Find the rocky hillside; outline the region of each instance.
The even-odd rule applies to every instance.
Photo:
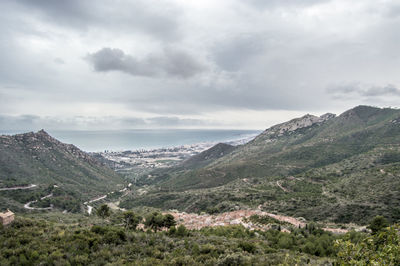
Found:
[[[36,133],[32,132],[10,136],[4,135],[0,137],[0,188],[3,188],[33,184],[37,185],[34,189],[19,191],[0,191],[0,197],[2,197],[2,202],[8,201],[15,205],[24,203],[28,200],[38,198],[50,186],[57,186],[58,190],[62,190],[61,194],[67,194],[76,198],[86,199],[114,189],[118,185],[122,186],[123,182],[122,178],[88,154],[82,151],[73,145],[62,143],[49,135],[49,134],[42,130]]]
[[[314,125],[318,125],[323,123],[331,119],[336,117],[336,114],[327,113],[320,116],[320,117],[308,114],[300,118],[296,118],[284,123],[279,124],[271,127],[263,132],[259,137],[260,138],[268,137],[270,138],[274,138],[280,137],[284,135],[289,135],[296,132],[299,129],[306,128]]]
[[[247,144],[238,147],[231,152],[199,168],[169,172],[153,183],[154,191],[150,189],[145,197],[132,201],[128,199],[121,205],[128,206],[148,205],[164,208],[178,208],[188,211],[228,211],[236,208],[261,207],[268,211],[279,211],[289,215],[296,215],[316,220],[327,219],[337,222],[350,221],[362,222],[378,214],[384,214],[393,220],[400,219],[400,148],[400,110],[395,109],[358,106],[338,116],[327,114],[320,117],[308,115],[271,127]]]

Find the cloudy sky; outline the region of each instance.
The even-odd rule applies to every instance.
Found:
[[[44,0],[1,0],[0,5],[2,12],[0,19],[0,129],[20,129],[35,130],[39,128],[58,129],[179,128],[234,128],[263,129],[270,125],[309,113],[320,115],[326,112],[338,113],[360,104],[379,106],[398,106],[400,101],[400,2],[396,0],[204,0],[70,0],[66,1]]]

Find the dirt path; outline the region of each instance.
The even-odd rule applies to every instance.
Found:
[[[285,188],[281,185],[279,181],[276,181],[277,186],[280,188],[285,192],[289,192],[289,190]]]
[[[120,202],[118,201],[114,202],[110,202],[106,204],[113,210],[127,211],[126,210],[126,209],[118,207],[118,206]]]
[[[8,188],[0,188],[0,191],[5,191],[16,190],[20,190],[29,189],[37,187],[37,185],[36,184],[32,184],[28,186],[20,186]]]

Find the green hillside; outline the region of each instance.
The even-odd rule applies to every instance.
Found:
[[[68,210],[78,211],[82,202],[90,198],[115,189],[123,184],[123,179],[110,169],[106,167],[86,153],[71,145],[62,143],[52,137],[42,130],[36,133],[32,133],[20,134],[12,136],[0,135],[0,188],[8,188],[18,186],[25,186],[31,184],[37,185],[37,187],[32,189],[4,191],[0,191],[0,208],[4,208],[8,207],[14,210],[22,210],[22,205],[29,201],[35,200],[51,193],[55,194],[51,200],[54,204],[64,206]],[[74,207],[68,205],[74,203]]]
[[[147,194],[125,200],[120,206],[132,206],[147,205],[164,208],[177,208],[188,211],[224,211],[242,207],[260,207],[270,211],[276,211],[295,216],[302,216],[308,219],[363,223],[377,214],[384,214],[392,220],[400,219],[400,154],[400,110],[387,108],[383,109],[365,106],[358,106],[336,117],[330,113],[319,117],[308,115],[269,128],[249,143],[238,147],[231,152],[199,168],[174,170],[153,179],[157,181],[147,188]]]
[[[223,143],[219,143],[209,149],[191,157],[182,163],[181,167],[190,169],[203,167],[224,156],[225,156],[230,153],[235,149],[235,146]]]

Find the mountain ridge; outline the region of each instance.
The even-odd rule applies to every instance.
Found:
[[[62,198],[67,198],[75,202],[74,210],[78,212],[78,205],[90,198],[109,191],[116,187],[122,186],[124,179],[109,168],[106,167],[93,157],[71,144],[65,144],[50,136],[45,130],[41,130],[35,133],[31,132],[13,135],[0,135],[0,187],[7,187],[18,186],[30,184],[36,184],[37,188],[33,190],[22,192],[17,191],[13,193],[9,192],[1,192],[0,196],[2,203],[0,207],[8,202],[18,210],[22,210],[22,205],[27,202],[47,195],[55,189],[60,197],[53,197],[52,201],[62,201]]]
[[[328,219],[337,222],[361,222],[378,214],[385,214],[393,220],[400,219],[400,208],[394,207],[400,204],[400,198],[389,191],[394,188],[400,195],[400,162],[395,158],[400,158],[400,110],[388,108],[380,108],[364,106],[357,106],[337,116],[327,114],[321,119],[315,116],[308,115],[273,126],[267,129],[247,144],[238,146],[231,152],[203,166],[183,170],[167,172],[153,179],[154,183],[149,182],[150,188],[145,196],[125,200],[120,204],[125,207],[143,205],[164,208],[177,208],[183,211],[204,211],[215,207],[220,211],[229,211],[238,207],[245,208],[263,206],[268,211],[275,210],[290,215],[297,215],[315,220]],[[343,211],[348,216],[340,216]],[[374,183],[379,185],[371,188]],[[383,172],[388,174],[382,177]]]

